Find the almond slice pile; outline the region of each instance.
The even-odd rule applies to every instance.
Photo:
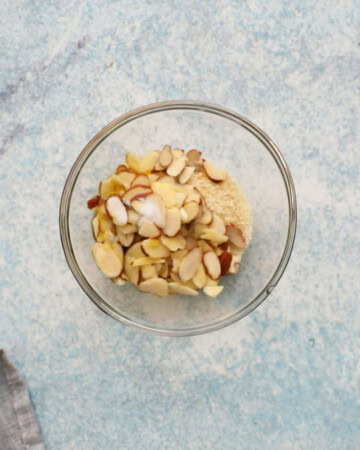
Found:
[[[203,196],[196,187],[188,183],[195,172],[203,172],[213,183],[220,183],[226,179],[227,171],[218,168],[211,162],[203,159],[200,151],[192,149],[186,153],[181,149],[173,149],[166,144],[161,151],[155,150],[140,158],[131,152],[126,155],[126,164],[120,164],[113,175],[99,183],[99,194],[88,200],[88,209],[95,209],[95,217],[91,220],[95,242],[92,251],[95,262],[104,275],[112,279],[115,284],[122,286],[129,282],[137,286],[139,290],[161,296],[176,294],[196,296],[201,288],[207,296],[216,297],[224,288],[218,284],[221,275],[237,273],[242,253],[247,244],[242,232],[235,224],[225,223],[219,215],[209,209]]]

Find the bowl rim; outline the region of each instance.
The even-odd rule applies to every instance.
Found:
[[[59,212],[59,225],[61,242],[67,263],[76,280],[82,289],[92,302],[104,312],[120,322],[134,328],[160,335],[169,336],[190,336],[203,334],[223,328],[243,318],[259,306],[268,296],[278,283],[288,264],[292,251],[296,234],[297,220],[297,207],[295,187],[290,170],[281,152],[269,136],[260,128],[247,118],[229,109],[213,104],[204,102],[187,100],[173,100],[154,103],[137,108],[122,115],[111,122],[96,134],[85,146],[75,161],[66,180],[61,197]],[[70,236],[69,221],[70,206],[72,194],[78,177],[86,161],[102,141],[120,127],[136,119],[149,114],[170,110],[193,110],[211,113],[230,120],[245,128],[259,140],[269,152],[275,161],[281,173],[286,189],[288,201],[289,220],[287,240],[280,262],[267,284],[259,294],[245,307],[230,316],[210,324],[192,328],[176,329],[169,329],[144,325],[116,312],[113,308],[104,301],[90,285],[78,265],[73,249]]]

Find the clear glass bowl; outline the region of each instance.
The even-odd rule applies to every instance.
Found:
[[[105,127],[87,144],[73,165],[65,185],[60,206],[60,232],[65,255],[70,268],[79,284],[92,301],[107,314],[125,324],[160,334],[174,336],[186,336],[206,333],[226,326],[244,317],[265,300],[281,278],[290,257],[296,233],[296,199],[294,186],[289,169],[279,150],[266,134],[247,119],[236,113],[218,106],[193,101],[170,101],[144,106],[122,116]],[[91,225],[92,212],[87,209],[87,200],[97,193],[99,181],[112,173],[118,164],[123,163],[125,154],[131,150],[141,155],[168,143],[174,148],[198,149],[218,166],[226,168],[238,182],[253,208],[253,230],[252,239],[243,257],[238,274],[224,277],[220,282],[225,286],[223,291],[217,298],[210,298],[201,293],[197,297],[177,296],[162,298],[142,293],[130,284],[120,287],[115,285],[98,270],[91,255],[93,240]]]

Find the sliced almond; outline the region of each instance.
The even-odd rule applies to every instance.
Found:
[[[160,152],[156,150],[150,152],[142,158],[140,160],[139,164],[139,168],[140,172],[146,173],[153,170],[156,164],[159,159],[160,153]]]
[[[188,215],[184,208],[182,206],[179,211],[180,211],[180,214],[182,223],[187,223],[188,221]]]
[[[126,252],[125,255],[126,256],[133,258],[138,258],[146,256],[142,250],[141,243],[142,242],[138,242],[130,247]]]
[[[171,280],[180,284],[182,284],[183,283],[179,277],[178,274],[178,268],[175,272],[173,268],[170,273],[170,278]]]
[[[186,203],[193,201],[194,201],[199,204],[201,203],[202,199],[202,197],[198,190],[195,188],[191,188],[187,194],[186,201]]]
[[[131,262],[136,258],[140,258],[145,256],[141,248],[141,242],[137,242],[139,243],[134,244],[126,251],[124,261],[124,270],[130,282],[136,285],[139,283],[140,277],[140,271],[139,267],[132,267]]]
[[[193,191],[195,189],[194,186],[193,186],[189,184],[183,184],[185,185],[180,185],[178,186],[182,189],[180,190],[186,194],[186,195]]]
[[[240,263],[241,259],[242,259],[242,255],[241,254],[236,256],[233,255],[233,260],[231,261],[234,261],[236,263]]]
[[[152,173],[148,174],[148,177],[150,181],[150,183],[152,183],[158,180],[159,179],[159,175],[155,173]]]
[[[152,183],[151,187],[154,193],[158,194],[162,199],[164,203],[165,207],[170,208],[176,206],[177,202],[176,194],[177,192],[172,185],[171,185],[167,183],[158,182],[159,181]]]
[[[127,171],[128,169],[129,168],[125,165],[123,164],[119,164],[121,165],[118,165],[116,169],[115,174],[118,174],[123,171]]]
[[[137,227],[136,225],[131,223],[127,223],[127,224],[120,226],[116,226],[116,230],[119,231],[120,231],[124,234],[131,234],[137,232]]]
[[[139,219],[140,215],[136,212],[130,209],[128,211],[128,220],[129,224],[136,225],[136,224]]]
[[[169,266],[168,261],[166,261],[162,264],[161,265],[161,269],[159,271],[159,276],[166,279],[169,275]]]
[[[198,292],[196,290],[192,289],[189,287],[184,285],[177,282],[170,282],[169,285],[169,289],[171,294],[180,294],[185,295],[194,296],[198,295]]]
[[[92,209],[96,208],[99,204],[101,197],[99,195],[95,195],[95,196],[88,200],[87,205],[88,209]]]
[[[244,249],[246,246],[246,241],[243,235],[241,230],[232,225],[227,225],[226,228],[226,234],[229,238],[230,242],[240,249]]]
[[[175,180],[174,178],[170,176],[165,174],[165,175],[162,176],[158,178],[158,181],[162,182],[160,183],[165,183],[174,185],[175,184]]]
[[[181,263],[182,261],[188,253],[188,250],[184,249],[181,249],[172,253],[171,254],[171,258],[173,262],[173,264],[175,260],[179,260]]]
[[[165,226],[163,229],[164,234],[170,237],[172,237],[176,235],[180,230],[181,226],[181,216],[179,210],[176,208],[168,208],[170,209],[166,209],[165,216]]]
[[[174,252],[180,249],[184,249],[185,247],[186,241],[184,237],[180,234],[177,235],[173,237],[168,237],[163,235],[159,238],[163,245],[165,245],[170,251]]]
[[[217,286],[219,281],[220,280],[214,280],[209,276],[207,274],[206,279],[205,286]]]
[[[204,252],[211,251],[213,251],[213,248],[204,240],[198,240],[197,242],[197,246],[200,248],[202,248]]]
[[[108,230],[114,230],[114,225],[112,220],[110,216],[108,215],[104,204],[99,207],[98,211],[99,225],[100,232],[104,232]]]
[[[215,297],[221,293],[224,287],[222,286],[205,286],[203,290],[205,294],[211,297]]]
[[[183,170],[185,168],[186,162],[186,157],[184,156],[182,156],[172,161],[174,162],[172,162],[168,167],[167,170],[167,174],[174,177],[178,176]]]
[[[112,278],[112,282],[117,285],[120,286],[122,286],[126,284],[128,282],[122,278],[120,277],[122,276],[117,276],[119,277]]]
[[[200,235],[204,233],[208,230],[208,227],[205,225],[200,224],[196,223],[192,224],[191,225],[191,226],[193,234],[196,239],[200,239]]]
[[[195,248],[189,252],[184,258],[181,263],[179,269],[179,276],[182,281],[187,281],[193,278],[196,274],[199,268],[201,262],[203,251],[199,248]]]
[[[183,192],[177,192],[176,195],[177,203],[176,205],[179,210],[183,205],[186,197],[186,194]]]
[[[159,172],[164,170],[167,168],[163,166],[160,162],[160,161],[159,159],[155,165],[154,169]]]
[[[151,279],[143,281],[138,286],[141,291],[148,293],[152,293],[163,297],[168,295],[169,294],[168,283],[162,278],[151,278]]]
[[[138,214],[145,217],[149,220],[155,223],[158,227],[163,228],[165,225],[165,208],[164,203],[161,197],[156,194],[152,194],[144,199],[144,200],[132,202],[132,206]]]
[[[217,255],[213,252],[205,252],[203,256],[203,263],[207,274],[214,280],[216,280],[220,278],[221,272],[221,267],[219,259]]]
[[[213,250],[216,254],[219,258],[220,256],[223,251],[219,246],[215,246]]]
[[[125,158],[126,162],[126,163],[130,169],[134,170],[136,173],[140,173],[141,172],[140,167],[140,160],[134,153],[130,152],[128,153],[127,153]]]
[[[233,256],[237,256],[242,254],[243,250],[238,247],[231,242],[229,240],[228,250]]]
[[[122,171],[118,174],[118,178],[119,182],[123,185],[126,190],[130,188],[132,181],[135,179],[136,175],[134,172],[131,172],[128,170],[124,171]]]
[[[124,189],[122,184],[119,180],[118,175],[111,175],[110,177],[101,181],[99,187],[99,191],[100,195],[102,198],[106,198],[113,194],[117,194],[122,193]]]
[[[113,230],[108,230],[104,231],[100,231],[98,234],[96,238],[97,242],[103,243],[104,242],[109,241],[113,241],[117,238],[115,238],[115,233],[114,235]]]
[[[138,186],[146,186],[150,187],[151,184],[148,176],[144,174],[137,174],[131,183],[131,187]]]
[[[142,211],[144,204],[144,200],[142,199],[138,199],[140,200],[135,200],[131,202],[131,206],[133,209],[138,215],[138,219],[142,215]]]
[[[185,154],[184,150],[182,149],[173,149],[171,150],[174,158],[178,158],[184,156]]]
[[[130,202],[137,199],[143,199],[145,198],[153,193],[150,187],[148,186],[139,186],[141,185],[130,188],[134,190],[133,193],[133,195],[130,200]],[[125,197],[129,198],[129,190],[128,192],[127,190],[127,196]],[[126,193],[122,194],[125,195],[125,194]]]
[[[135,237],[135,233],[124,234],[121,230],[118,229],[118,226],[117,228],[117,237],[121,245],[125,247],[129,247],[133,244]]]
[[[172,163],[173,159],[173,155],[171,149],[169,145],[165,145],[161,151],[160,154],[159,161],[162,167],[165,168],[169,166]]]
[[[233,257],[231,264],[228,270],[228,273],[231,274],[236,274],[238,272],[239,268],[239,262],[236,262],[235,258]]]
[[[95,216],[92,220],[92,226],[93,234],[96,241],[98,235],[100,231],[99,220],[98,216]]]
[[[152,194],[152,193],[151,189],[147,186],[134,186],[136,187],[132,187],[128,190],[122,195],[122,201],[128,206],[130,206],[131,202],[136,199],[143,198],[144,198]]]
[[[187,219],[186,220],[182,220],[183,223],[188,223],[195,219],[197,217],[199,210],[199,204],[194,201],[190,201],[190,202],[184,204],[183,208],[187,215]]]
[[[223,219],[218,215],[214,213],[212,213],[212,220],[210,225],[210,229],[211,228],[215,230],[220,234],[222,234],[222,235],[226,233],[226,228]]]
[[[212,223],[213,219],[213,214],[210,209],[209,209],[205,206],[203,206],[202,210],[202,214],[200,218],[198,219],[199,223],[203,224],[204,225],[209,225]]]
[[[233,258],[232,254],[226,251],[222,251],[219,257],[219,259],[221,267],[221,275],[225,275],[228,272],[231,265],[232,259]]]
[[[188,236],[193,234],[194,222],[192,223],[186,224],[182,224],[181,233],[184,237]]]
[[[149,238],[155,238],[160,237],[161,233],[161,231],[157,225],[155,223],[144,217],[141,217],[138,222],[138,234],[141,236]]]
[[[111,278],[115,278],[119,276],[122,270],[123,265],[122,262],[112,247],[107,243],[95,243],[92,248],[92,252],[95,262],[102,273],[106,276]]]
[[[114,194],[107,198],[105,205],[107,212],[112,219],[115,225],[125,225],[127,222],[128,218],[127,211],[120,197],[121,196],[115,195]]]
[[[183,189],[185,186],[178,184],[175,178],[174,179],[174,184],[171,185],[172,190],[176,193],[185,193],[185,190]],[[172,176],[169,177],[173,178]]]
[[[199,211],[195,219],[194,218],[194,223],[199,223],[200,220],[203,215],[204,209],[205,208],[206,210],[206,206],[201,202],[199,205]]]
[[[143,280],[151,279],[152,278],[157,277],[157,273],[155,269],[155,265],[153,264],[149,264],[141,266],[140,271],[141,269],[141,276]]]
[[[117,256],[120,260],[123,266],[124,258],[124,254],[122,246],[114,240],[112,240],[108,243],[110,246],[115,252]]]
[[[193,238],[190,236],[188,236],[184,239],[186,239],[186,243],[185,248],[190,251],[191,250],[197,246],[197,241]]]
[[[142,258],[132,259],[132,262],[131,260],[130,265],[134,267],[146,265],[151,264],[155,265],[156,264],[160,264],[166,261],[163,259],[148,257],[140,257]]]
[[[195,170],[195,167],[186,166],[180,174],[178,179],[180,184],[185,184],[189,181]]]
[[[196,291],[197,291],[198,288],[196,286],[193,282],[193,280],[189,280],[185,282],[181,281],[180,284],[184,285]]]
[[[195,285],[198,289],[200,289],[204,287],[206,282],[206,273],[203,264],[201,263],[198,270],[196,274],[193,278],[192,280]]]
[[[172,262],[172,266],[171,268],[172,272],[176,273],[176,275],[179,271],[180,265],[181,265],[181,261],[178,259],[174,259]]]
[[[192,149],[188,151],[186,155],[187,157],[188,163],[190,166],[194,166],[202,163],[201,154],[203,154],[199,151],[195,149]]]
[[[228,240],[228,236],[219,234],[217,231],[210,228],[207,228],[200,236],[200,238],[205,240],[210,241],[215,244],[220,244],[225,242]]]
[[[172,280],[174,282],[178,283],[191,289],[196,291],[197,289],[196,285],[194,284],[192,280],[189,280],[185,282],[180,279],[177,272],[176,272],[172,270],[170,273],[170,279],[169,282],[171,282],[170,280]]]
[[[206,175],[213,181],[216,182],[220,182],[225,180],[227,176],[227,171],[223,169],[219,169],[213,164],[209,161],[205,160],[207,161],[204,161],[203,166],[205,170]]]
[[[150,257],[155,258],[166,258],[171,255],[170,254],[170,250],[158,239],[145,239],[142,243],[142,249],[145,254]]]
[[[120,273],[120,278],[121,278],[125,281],[129,281],[129,279],[124,270],[123,270],[121,274]]]
[[[113,174],[111,177],[113,180],[115,187],[115,193],[120,194],[122,194],[126,189],[121,180],[120,174]],[[121,171],[120,173],[122,173]]]

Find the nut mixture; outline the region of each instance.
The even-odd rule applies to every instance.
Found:
[[[112,279],[115,284],[120,285],[130,282],[142,291],[164,296],[171,294],[179,294],[196,296],[201,288],[207,296],[216,297],[224,288],[217,283],[222,275],[235,274],[239,267],[241,255],[248,243],[243,231],[235,224],[225,222],[221,215],[211,210],[200,191],[191,181],[201,174],[212,183],[223,183],[229,176],[226,170],[219,169],[209,161],[203,158],[200,151],[192,149],[185,153],[183,149],[173,149],[166,144],[161,151],[152,151],[140,159],[133,153],[126,154],[126,164],[119,165],[114,174],[100,183],[99,194],[88,201],[88,209],[95,209],[95,215],[92,221],[93,232],[96,242],[93,246],[92,251],[95,262],[104,275]]]

